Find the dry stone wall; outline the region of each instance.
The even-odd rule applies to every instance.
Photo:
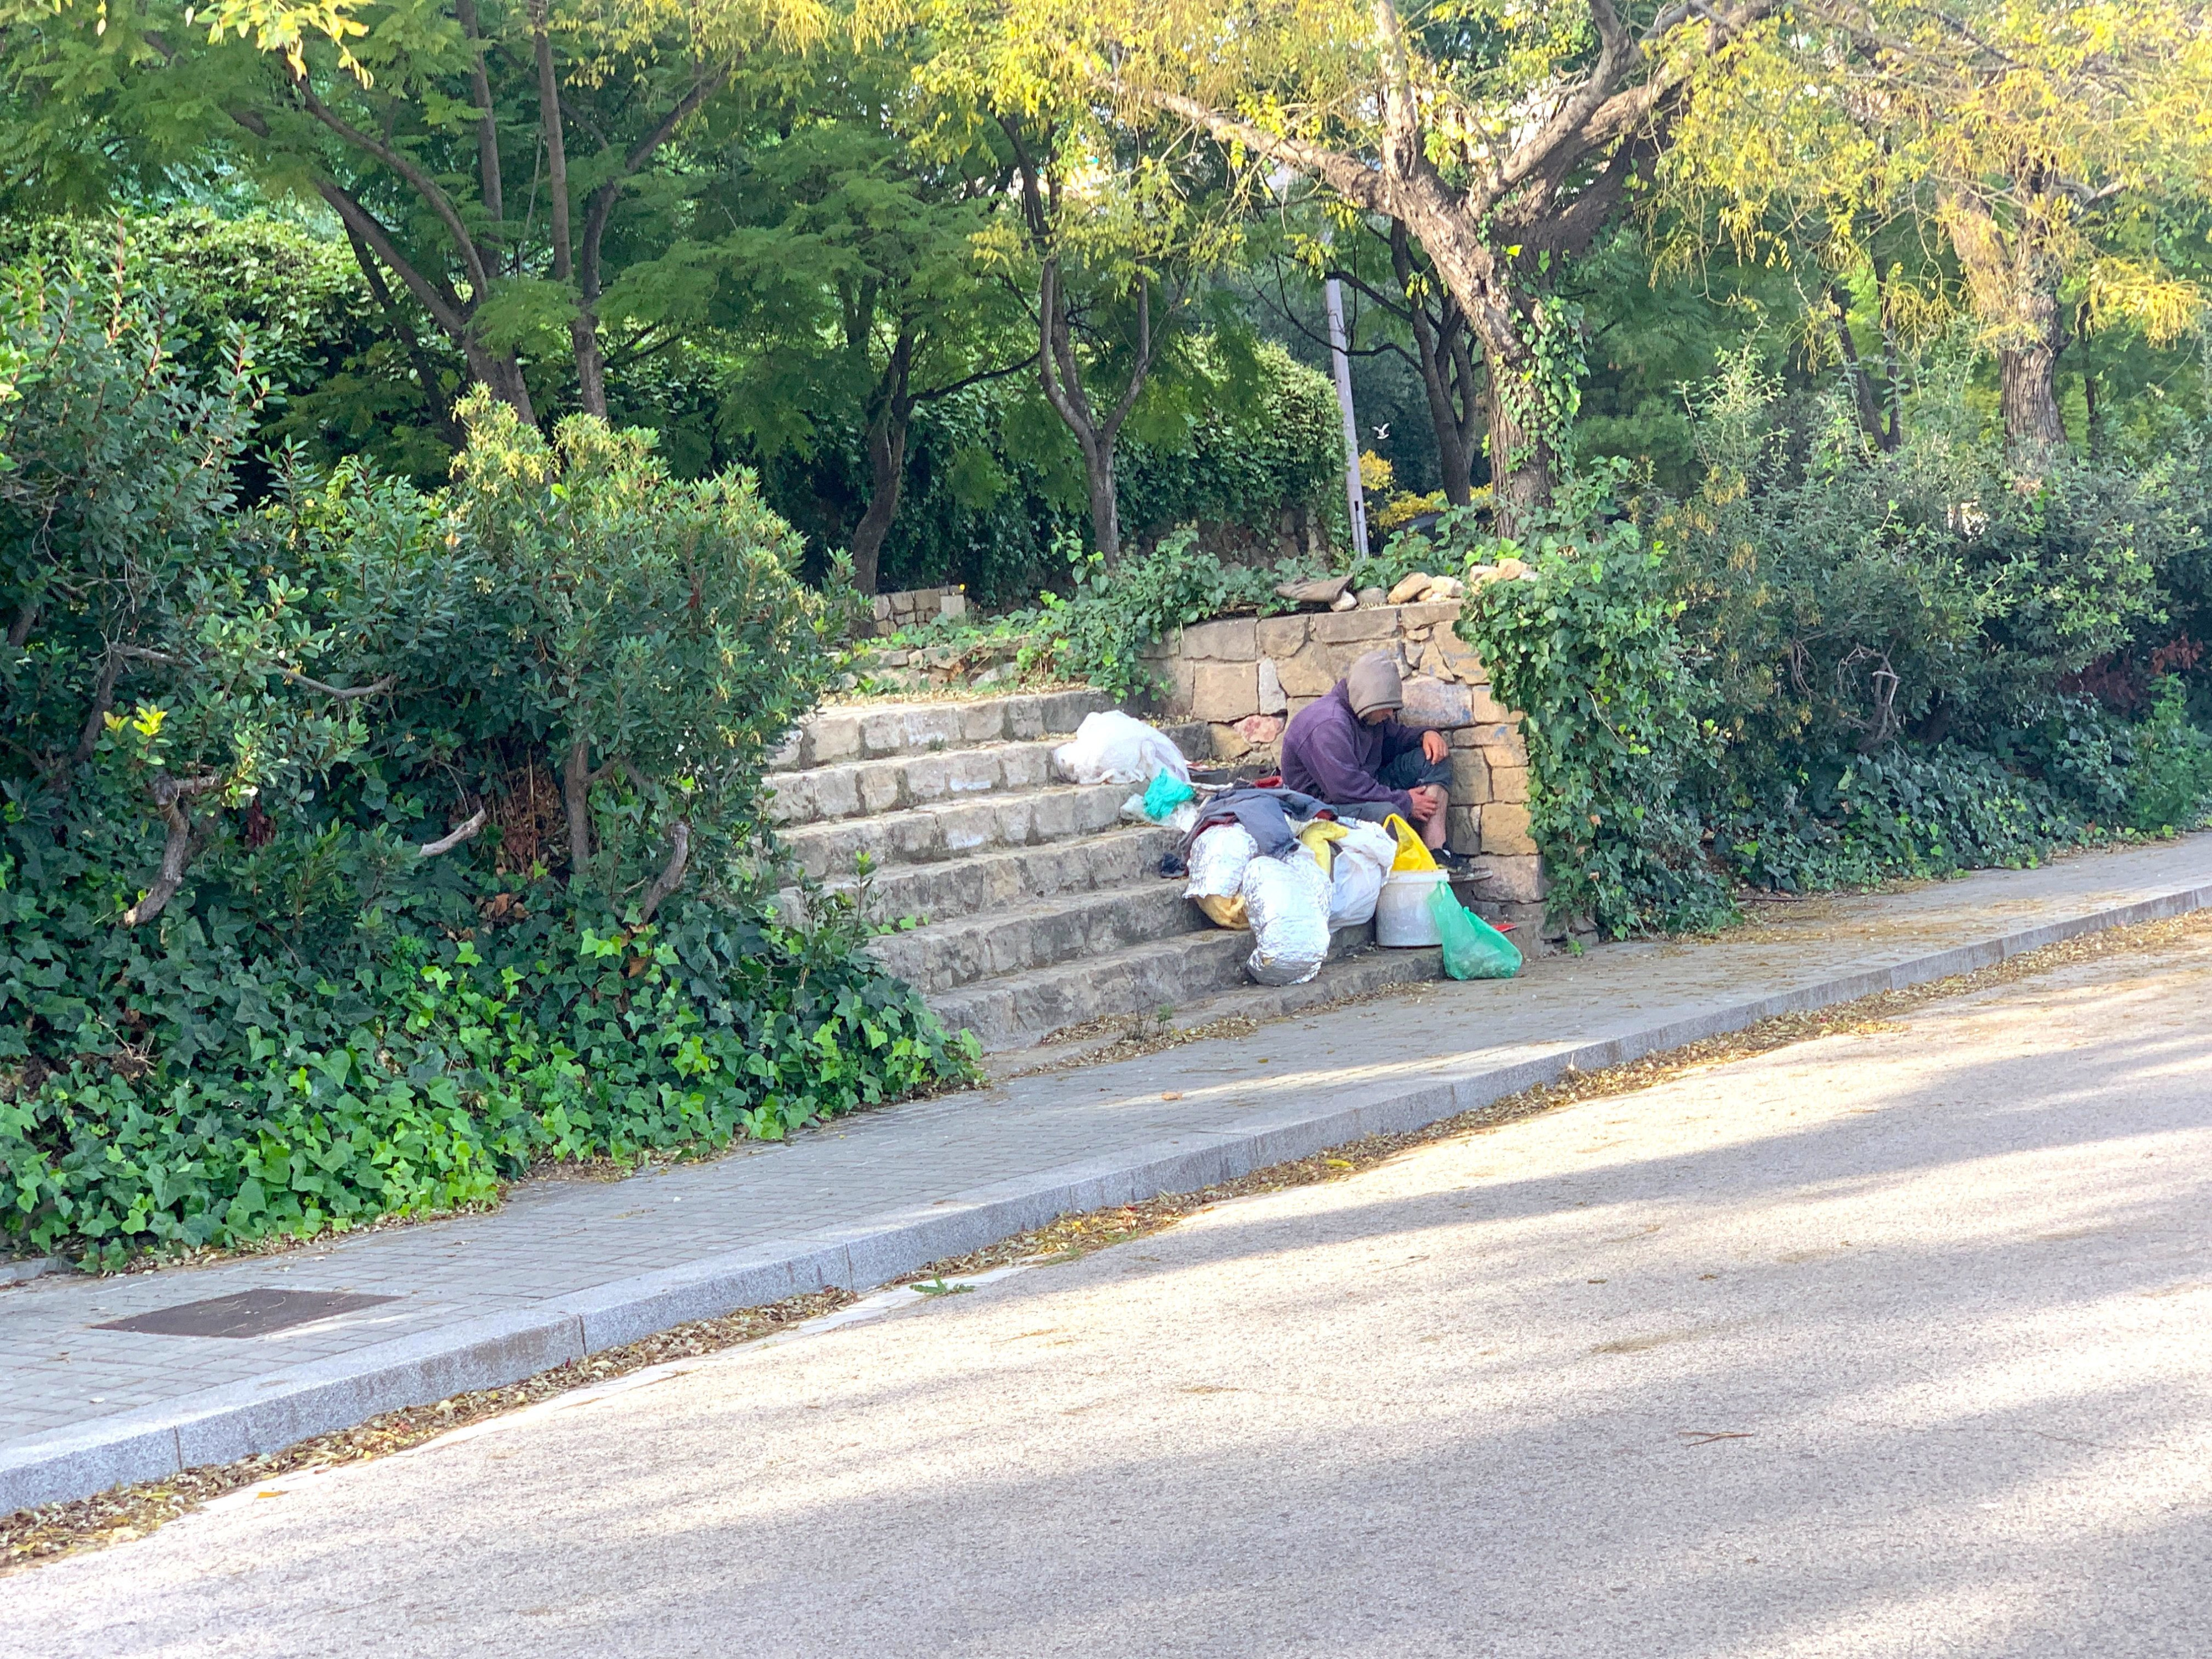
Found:
[[[1463,895],[1486,914],[1528,924],[1522,938],[1537,934],[1545,890],[1541,861],[1529,833],[1528,765],[1519,714],[1494,701],[1486,669],[1455,632],[1460,601],[1367,606],[1345,611],[1309,611],[1265,618],[1226,618],[1185,628],[1155,647],[1148,659],[1164,690],[1161,712],[1170,719],[1204,720],[1211,726],[1216,759],[1243,764],[1275,763],[1287,718],[1333,688],[1353,659],[1370,650],[1387,649],[1397,655],[1404,678],[1404,723],[1446,733],[1453,751],[1447,844],[1473,860]]]
[[[963,586],[953,586],[877,594],[872,600],[872,633],[879,638],[942,617],[958,617],[967,615],[968,605]]]

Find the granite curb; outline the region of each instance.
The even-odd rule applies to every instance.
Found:
[[[1458,1076],[1413,1082],[1356,1106],[1297,1111],[1233,1131],[1187,1131],[1172,1139],[1007,1179],[924,1209],[905,1210],[689,1262],[191,1395],[14,1446],[0,1455],[0,1514],[87,1496],[109,1488],[263,1452],[457,1393],[507,1385],[546,1369],[684,1323],[826,1288],[867,1289],[945,1257],[963,1254],[1056,1218],[1208,1185],[1370,1134],[1414,1130],[1576,1071],[1594,1071],[1759,1022],[1969,972],[2088,933],[2164,920],[2212,906],[2212,883],[1993,933],[1968,944],[1843,970],[1811,985],[1665,1018],[1629,1033],[1540,1051]]]

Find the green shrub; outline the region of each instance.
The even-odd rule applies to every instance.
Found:
[[[1704,853],[1704,826],[1687,787],[1713,761],[1712,728],[1698,716],[1700,687],[1687,665],[1677,625],[1683,603],[1674,592],[1665,552],[1628,521],[1607,521],[1606,507],[1618,467],[1606,465],[1566,491],[1558,520],[1522,544],[1479,538],[1467,550],[1473,564],[1516,556],[1530,567],[1530,579],[1486,582],[1474,589],[1462,611],[1462,631],[1490,669],[1497,697],[1526,714],[1523,728],[1529,752],[1531,832],[1547,856],[1553,914],[1588,921],[1606,934],[1709,929],[1733,914],[1727,887]]]
[[[2126,774],[2124,796],[2129,825],[2140,831],[2188,830],[2203,826],[2212,809],[2212,736],[2191,723],[2185,688],[2178,678],[2167,677],[2155,685],[2150,716],[2135,731],[2132,761]]]
[[[350,465],[324,478],[286,463],[270,506],[240,519],[228,483],[252,392],[238,375],[198,392],[172,366],[152,316],[29,277],[0,296],[0,366],[17,393],[0,409],[0,602],[15,623],[0,687],[0,1233],[112,1263],[143,1249],[228,1244],[479,1201],[540,1160],[635,1158],[763,1135],[966,1073],[972,1053],[862,954],[850,924],[797,933],[769,921],[753,876],[773,855],[759,813],[763,758],[825,681],[827,610],[794,579],[795,541],[740,477],[672,481],[638,435],[574,420],[550,443],[489,403],[465,406],[473,437],[450,489],[432,495]]]
[[[1164,537],[1152,551],[1123,557],[1109,567],[1097,554],[1083,555],[1069,544],[1073,573],[1068,596],[1044,595],[1036,630],[1046,641],[1057,672],[1089,682],[1118,700],[1145,699],[1159,690],[1142,653],[1175,628],[1234,613],[1272,614],[1289,607],[1273,591],[1284,573],[1226,564],[1212,555],[1194,550],[1195,532],[1187,527]]]

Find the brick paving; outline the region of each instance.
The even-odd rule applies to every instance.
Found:
[[[1540,960],[1510,983],[1428,983],[1384,1001],[1281,1020],[1244,1039],[1205,1041],[1139,1060],[1039,1076],[849,1118],[777,1147],[744,1147],[719,1158],[617,1181],[543,1181],[520,1187],[500,1211],[377,1231],[265,1257],[102,1279],[55,1274],[0,1291],[0,1455],[148,1409],[187,1407],[200,1392],[244,1384],[276,1388],[303,1364],[511,1312],[749,1246],[796,1245],[955,1204],[998,1182],[1247,1136],[1337,1104],[1492,1070],[2003,933],[2212,884],[2212,836],[2080,857],[2039,871],[1985,873],[1893,894],[1770,908],[1757,923],[1714,941],[1606,946],[1582,957]],[[267,1335],[244,1339],[167,1336],[93,1328],[99,1323],[262,1285],[392,1295],[396,1301]]]

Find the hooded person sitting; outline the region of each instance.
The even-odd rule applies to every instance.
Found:
[[[1420,829],[1425,843],[1433,850],[1443,848],[1447,823],[1449,746],[1443,733],[1403,726],[1395,716],[1404,703],[1400,672],[1393,654],[1377,650],[1358,658],[1330,692],[1303,708],[1291,720],[1282,738],[1282,772],[1285,787],[1317,798],[1346,817],[1379,822],[1394,812]]]

